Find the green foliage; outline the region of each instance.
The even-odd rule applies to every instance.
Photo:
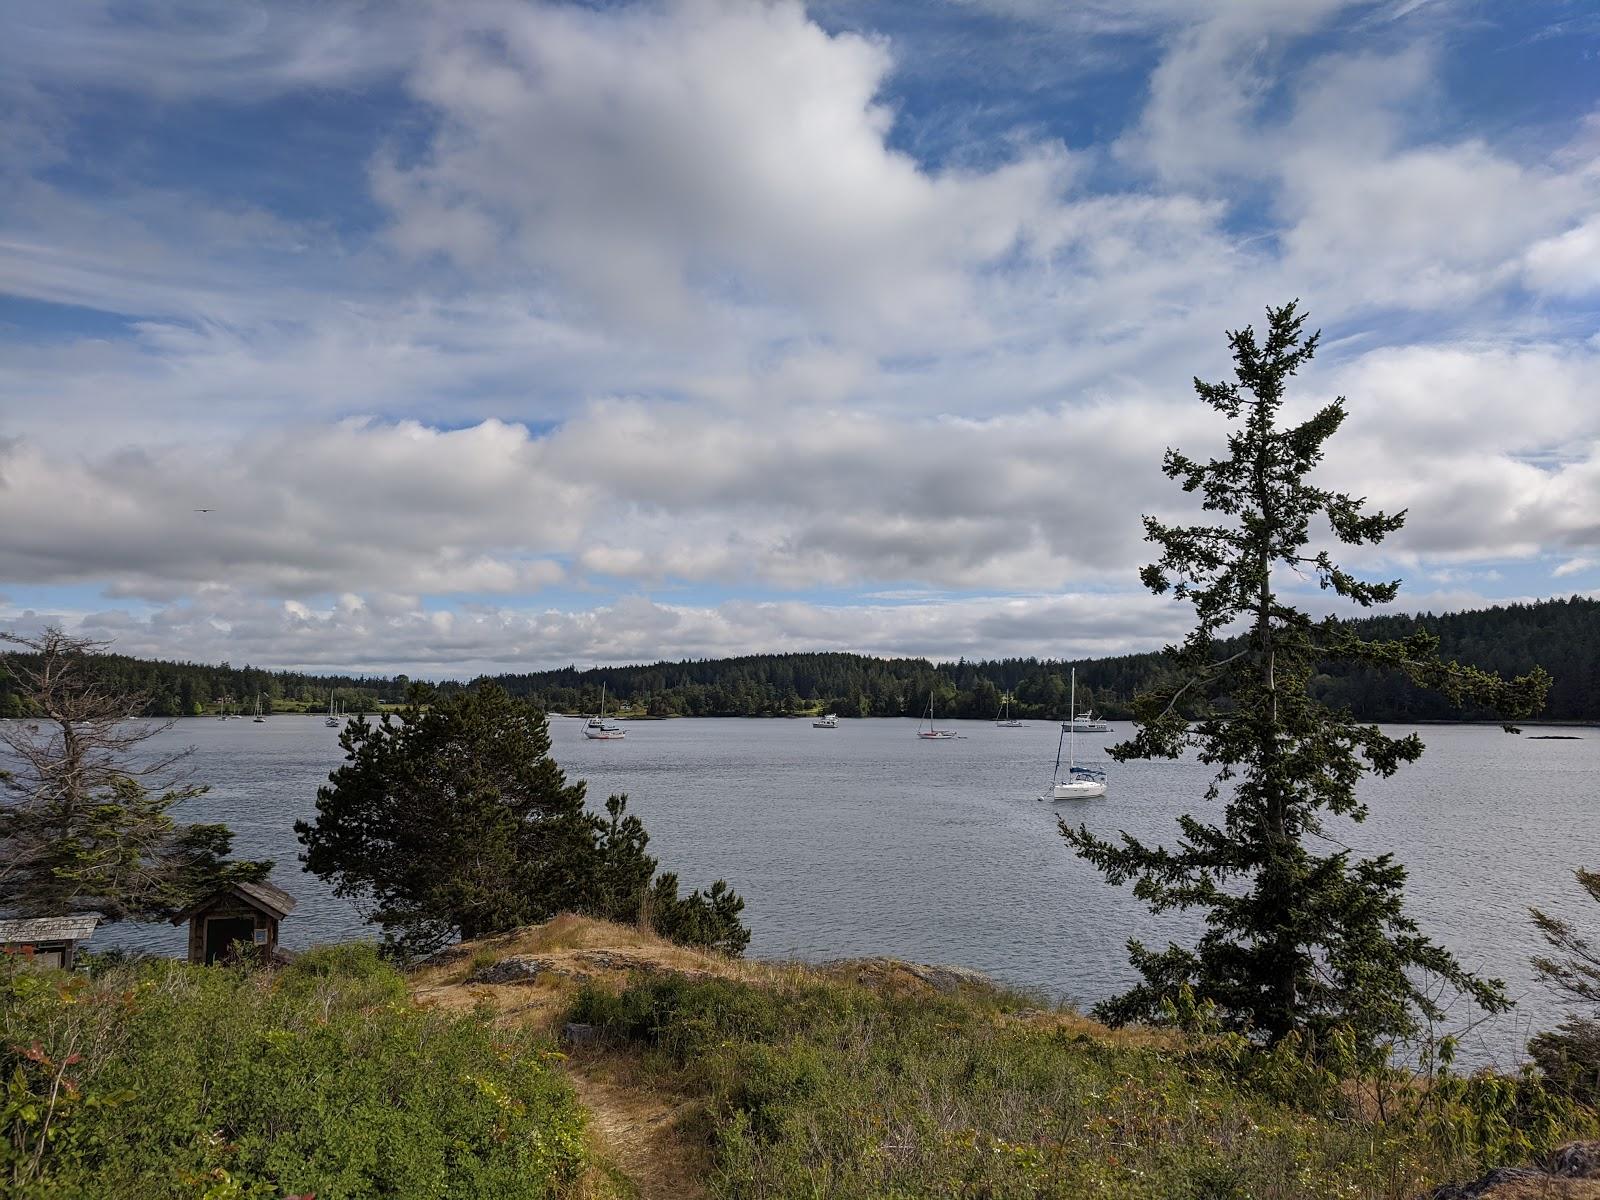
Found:
[[[151,962],[95,979],[13,969],[0,975],[0,1077],[7,1081],[0,1112],[0,1187],[9,1196],[143,1200],[147,1197],[270,1198],[314,1193],[321,1200],[378,1196],[543,1197],[555,1195],[581,1172],[584,1158],[580,1110],[540,1042],[469,1016],[449,1017],[409,1005],[402,980],[367,947],[338,947],[310,953],[279,974]]]
[[[583,783],[569,784],[550,754],[547,718],[538,707],[489,684],[445,696],[417,686],[406,708],[375,723],[360,719],[347,724],[340,737],[347,758],[318,793],[316,820],[295,823],[307,869],[334,882],[336,893],[362,902],[402,956],[435,948],[457,936],[472,939],[549,918],[564,910],[626,922],[637,920],[649,900],[659,900],[665,936],[737,952],[749,938],[736,918],[744,904],[720,880],[709,895],[678,899],[675,876],[651,885],[657,863],[645,850],[649,837],[637,817],[626,813],[626,796],[610,797],[604,819],[585,809]]]
[[[1542,938],[1559,956],[1537,956],[1532,962],[1543,981],[1566,999],[1579,1002],[1590,1015],[1572,1015],[1555,1030],[1543,1032],[1529,1041],[1530,1054],[1554,1085],[1575,1098],[1600,1108],[1600,938],[1583,932],[1577,925],[1534,908],[1530,910]],[[1574,874],[1580,888],[1593,900],[1600,904],[1600,871],[1578,869]]]
[[[604,682],[612,707],[650,716],[780,716],[829,711],[848,717],[919,717],[934,689],[941,717],[993,719],[1002,693],[1014,694],[1013,714],[1034,720],[1066,715],[1068,672],[1077,668],[1081,703],[1118,720],[1131,717],[1133,697],[1170,675],[1170,665],[1158,652],[1069,661],[1023,658],[933,664],[924,659],[886,659],[846,653],[803,653],[507,674],[489,680],[554,712],[593,713]],[[1439,636],[1441,655],[1510,677],[1543,665],[1555,674],[1543,716],[1560,721],[1600,721],[1600,599],[1573,596],[1525,604],[1516,603],[1460,613],[1369,616],[1349,623],[1354,633],[1371,640],[1400,640],[1425,630]],[[150,697],[145,716],[180,716],[185,690],[206,712],[251,710],[258,691],[273,711],[324,711],[330,686],[347,712],[365,713],[405,701],[408,678],[324,676],[103,655],[96,661],[115,680]],[[1324,662],[1309,686],[1315,698],[1370,721],[1491,720],[1491,708],[1470,702],[1461,707],[1397,674],[1350,662]],[[0,717],[25,715],[24,700],[0,674]],[[447,681],[437,685],[444,695],[475,685]]]
[[[1191,749],[1218,771],[1205,799],[1227,798],[1217,826],[1185,814],[1178,849],[1147,846],[1126,834],[1115,844],[1061,822],[1063,837],[1116,884],[1134,881],[1134,892],[1154,910],[1200,909],[1207,927],[1195,946],[1155,950],[1131,940],[1130,955],[1144,982],[1099,1009],[1112,1022],[1157,1018],[1164,1002],[1186,986],[1215,1007],[1228,1027],[1275,1041],[1291,1037],[1315,1053],[1327,1053],[1336,1034],[1351,1037],[1363,1061],[1443,1012],[1424,984],[1433,976],[1492,1012],[1509,1006],[1500,984],[1474,978],[1445,950],[1425,937],[1403,909],[1405,870],[1388,855],[1355,861],[1348,850],[1314,854],[1307,839],[1322,835],[1324,816],[1366,817],[1355,786],[1366,773],[1387,777],[1424,751],[1417,736],[1394,738],[1316,700],[1309,688],[1320,667],[1332,661],[1399,673],[1459,704],[1470,699],[1516,718],[1539,710],[1549,679],[1540,669],[1513,681],[1440,658],[1437,638],[1423,631],[1396,641],[1366,641],[1334,617],[1316,622],[1284,600],[1276,585],[1282,572],[1308,572],[1324,588],[1360,607],[1393,600],[1399,583],[1362,581],[1340,567],[1327,550],[1308,551],[1313,522],[1325,523],[1341,544],[1375,544],[1401,526],[1404,514],[1367,513],[1362,500],[1308,482],[1346,414],[1342,397],[1291,428],[1278,425],[1287,382],[1315,352],[1318,337],[1305,334],[1294,303],[1272,310],[1264,343],[1251,328],[1229,334],[1238,382],[1194,384],[1201,399],[1233,423],[1227,457],[1203,463],[1169,449],[1163,469],[1222,521],[1214,525],[1168,525],[1146,517],[1146,532],[1161,556],[1140,574],[1150,590],[1191,602],[1197,625],[1181,646],[1168,648],[1173,678],[1136,699],[1137,735],[1111,750],[1115,759],[1175,757]],[[1242,623],[1246,631],[1223,647],[1221,635]]]
[[[336,893],[370,905],[370,917],[405,950],[436,948],[456,933],[469,939],[541,919],[571,905],[590,869],[582,785],[568,785],[550,755],[544,714],[494,687],[433,698],[419,688],[398,716],[347,723],[339,738],[347,758],[318,793],[316,821],[295,823],[307,869],[335,883]]]
[[[649,892],[646,909],[651,927],[660,935],[676,943],[719,951],[734,956],[741,955],[749,942],[750,932],[738,919],[745,905],[742,898],[728,888],[725,881],[717,880],[704,895],[697,889],[685,897],[678,896],[678,878],[674,872],[658,876]]]
[[[1382,1077],[1387,1108],[1381,1115],[1337,1072],[1283,1042],[1269,1050],[1220,1027],[1212,1008],[1179,995],[1188,1035],[1112,1035],[1068,1014],[1022,1013],[1025,1000],[1004,994],[900,995],[805,977],[777,987],[654,976],[617,993],[591,987],[578,996],[570,1019],[595,1024],[612,1047],[632,1054],[648,1080],[702,1100],[714,1156],[709,1192],[716,1197],[990,1197],[1168,1199],[1175,1197],[1407,1198],[1430,1184],[1522,1158],[1593,1127],[1591,1117],[1542,1093],[1535,1080],[1447,1079],[1437,1093],[1390,1073]]]

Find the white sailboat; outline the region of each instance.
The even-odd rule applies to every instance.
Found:
[[[602,695],[598,714],[587,722],[584,728],[585,737],[592,740],[621,740],[627,735],[616,723],[605,721],[605,683],[602,682]]]
[[[325,719],[325,726],[336,729],[339,725],[339,721],[336,716],[333,690],[330,688],[328,713]]]
[[[920,720],[917,733],[918,737],[925,740],[945,740],[952,739],[957,735],[954,730],[936,728],[934,721],[933,694],[931,690],[927,710],[923,720],[927,722],[927,728],[923,728]]]
[[[1077,730],[1075,707],[1075,667],[1072,672],[1069,705],[1069,722],[1063,722],[1053,778],[1051,799],[1056,800],[1087,799],[1106,795],[1107,787],[1104,772],[1096,768],[1077,765],[1075,757],[1075,737]],[[1061,770],[1062,742],[1066,742],[1068,753],[1067,771],[1064,777]]]
[[[262,713],[260,695],[259,690],[256,697],[255,714],[253,719],[253,723],[265,723],[265,719]]]
[[[1022,721],[1010,716],[1011,695],[1007,693],[1002,696],[1002,703],[995,722],[997,728],[1017,729],[1026,727]]]

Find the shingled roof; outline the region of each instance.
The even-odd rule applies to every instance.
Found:
[[[208,907],[221,895],[235,895],[253,906],[264,910],[281,919],[293,911],[297,903],[290,894],[271,884],[263,882],[238,882],[210,895],[183,912],[173,917],[171,924],[180,924],[200,910]]]
[[[99,917],[92,915],[72,915],[66,916],[24,919],[0,920],[0,944],[32,944],[61,941],[79,941],[87,939],[98,925]]]

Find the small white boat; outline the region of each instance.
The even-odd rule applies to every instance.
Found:
[[[936,728],[934,721],[933,694],[931,691],[926,714],[922,720],[927,722],[927,728],[923,728],[920,720],[917,733],[918,737],[924,740],[947,740],[952,739],[957,735],[954,730]]]
[[[822,716],[812,722],[813,728],[826,729],[835,729],[839,727],[838,715],[830,713]]]
[[[333,692],[330,688],[330,695],[328,713],[325,719],[325,726],[332,728],[337,728],[340,722],[336,719]]]
[[[1104,772],[1096,768],[1078,765],[1075,760],[1075,735],[1078,730],[1075,709],[1075,668],[1072,673],[1069,703],[1069,720],[1063,723],[1058,741],[1058,750],[1051,789],[1051,799],[1056,801],[1095,798],[1107,794],[1107,784]],[[1064,776],[1061,769],[1061,754],[1063,742],[1067,748],[1067,769]]]
[[[589,719],[584,728],[585,738],[592,740],[620,740],[625,738],[625,732],[616,723],[605,721],[605,685],[603,682],[599,714]]]
[[[253,723],[265,723],[265,719],[262,713],[259,691],[256,698],[255,715],[253,719]]]
[[[1063,729],[1075,733],[1109,732],[1110,728],[1108,723],[1101,718],[1097,717],[1090,711],[1081,716],[1076,716],[1067,722],[1063,723]]]
[[[995,722],[997,728],[1018,729],[1026,727],[1022,721],[1010,716],[1011,695],[1008,693],[1003,695],[1001,706]]]

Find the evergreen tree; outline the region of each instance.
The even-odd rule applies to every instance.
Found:
[[[1404,869],[1389,855],[1354,861],[1348,849],[1316,854],[1307,840],[1323,836],[1325,816],[1366,817],[1355,786],[1368,772],[1384,778],[1424,752],[1417,736],[1394,738],[1314,699],[1308,688],[1322,664],[1353,664],[1398,672],[1461,703],[1472,699],[1513,718],[1538,711],[1549,679],[1540,669],[1512,682],[1439,657],[1437,639],[1422,630],[1393,641],[1364,641],[1336,618],[1314,621],[1284,598],[1277,587],[1282,571],[1311,573],[1322,587],[1361,607],[1393,600],[1399,582],[1365,583],[1335,564],[1328,550],[1308,553],[1312,521],[1321,518],[1344,545],[1375,544],[1400,527],[1405,515],[1364,511],[1364,501],[1316,486],[1306,479],[1345,417],[1345,401],[1337,399],[1297,426],[1279,427],[1286,383],[1315,352],[1318,336],[1303,336],[1304,318],[1293,303],[1269,311],[1264,344],[1251,328],[1229,334],[1238,379],[1228,383],[1194,383],[1202,400],[1234,423],[1226,457],[1201,463],[1169,449],[1163,470],[1224,520],[1216,525],[1168,525],[1146,517],[1146,532],[1161,554],[1140,576],[1149,589],[1191,602],[1198,622],[1182,645],[1168,648],[1173,681],[1136,698],[1136,736],[1111,750],[1117,760],[1178,756],[1190,747],[1218,770],[1205,799],[1227,796],[1220,825],[1185,814],[1177,849],[1147,845],[1126,834],[1113,843],[1061,821],[1062,836],[1116,885],[1128,882],[1153,911],[1199,909],[1206,927],[1194,948],[1128,945],[1143,982],[1099,1009],[1112,1022],[1154,1018],[1185,985],[1232,1027],[1273,1042],[1293,1036],[1316,1048],[1342,1028],[1367,1052],[1443,1013],[1422,982],[1430,974],[1492,1012],[1508,1006],[1502,984],[1473,977],[1444,949],[1426,938],[1403,908]],[[1245,635],[1224,649],[1219,634],[1242,623]]]
[[[361,718],[347,724],[340,737],[347,758],[318,793],[316,821],[295,823],[307,869],[334,883],[336,894],[357,901],[402,955],[434,949],[455,937],[473,939],[571,911],[627,921],[638,919],[649,895],[657,862],[644,851],[649,838],[637,817],[626,813],[626,797],[610,797],[605,820],[586,810],[584,784],[569,784],[551,756],[547,717],[537,706],[486,684],[442,695],[416,684],[404,709],[373,724]]]
[[[181,768],[190,751],[140,754],[144,743],[170,726],[137,720],[149,707],[150,697],[107,680],[95,662],[106,646],[50,628],[35,639],[0,633],[0,639],[25,651],[7,655],[7,667],[22,700],[23,716],[0,726],[0,741],[11,764],[0,772],[0,912],[22,917],[94,912],[107,921],[163,919],[227,882],[264,879],[273,863],[230,861],[232,834],[224,825],[179,825],[170,814],[174,805],[204,793],[204,787],[181,782]]]

